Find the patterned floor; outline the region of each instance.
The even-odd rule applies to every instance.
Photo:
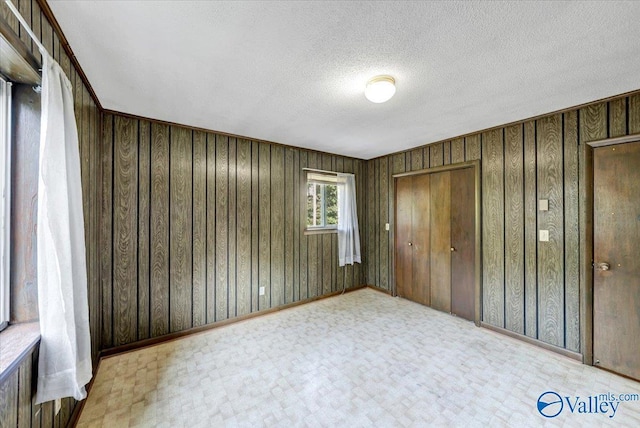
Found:
[[[578,413],[589,410],[589,396],[605,393],[640,393],[640,384],[525,343],[475,326],[471,323],[411,302],[368,289],[363,289],[103,360],[79,422],[79,427],[215,427],[308,426],[312,427],[497,426],[640,426],[640,401],[618,403],[613,418],[611,406],[591,401],[591,410],[598,408],[609,413]],[[549,405],[542,410],[549,415],[561,411],[556,418],[544,418],[537,409],[538,396],[547,391],[555,391],[562,396],[562,402]],[[554,394],[547,394],[543,401],[553,402]]]

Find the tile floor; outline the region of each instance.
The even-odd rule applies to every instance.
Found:
[[[600,393],[640,393],[640,384],[525,343],[475,326],[471,323],[400,298],[394,298],[370,289],[364,289],[264,316],[103,360],[79,422],[79,427],[215,427],[308,426],[312,427],[497,426],[640,426],[640,402],[620,402],[615,415],[577,413],[572,413],[566,402],[557,418],[547,419],[539,414],[536,405],[539,396],[549,389],[569,398],[569,403]],[[555,404],[545,410],[557,411],[561,405]]]

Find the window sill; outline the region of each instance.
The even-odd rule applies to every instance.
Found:
[[[328,234],[336,234],[338,233],[337,229],[305,229],[304,231],[304,235],[309,235]]]
[[[0,355],[0,384],[17,369],[26,355],[30,354],[33,348],[40,340],[39,322],[34,322],[10,325],[0,333],[0,348],[2,348]]]

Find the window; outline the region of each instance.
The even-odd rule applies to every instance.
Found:
[[[307,172],[307,230],[333,230],[337,229],[338,221],[338,201],[337,176],[315,172]]]
[[[0,330],[4,329],[7,325],[9,320],[9,275],[10,235],[10,163],[11,159],[10,142],[11,84],[0,77],[0,196],[1,194],[0,203]]]

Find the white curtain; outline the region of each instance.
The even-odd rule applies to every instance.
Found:
[[[360,243],[357,213],[355,179],[353,174],[338,173],[338,246],[339,266],[343,266],[347,264],[361,263]]]
[[[36,403],[40,403],[69,396],[79,400],[86,398],[85,385],[91,380],[92,372],[88,309],[86,264],[80,162],[77,130],[73,106],[73,97],[70,82],[60,67],[46,51],[40,50],[43,58],[42,79],[42,107],[38,194],[37,249],[39,318],[41,337]]]

